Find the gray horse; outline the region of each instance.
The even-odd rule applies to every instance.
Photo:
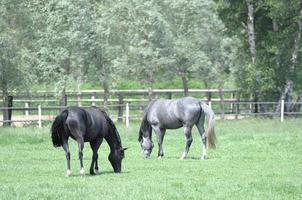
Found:
[[[144,114],[139,133],[139,137],[138,139],[141,145],[144,154],[146,158],[149,158],[152,151],[153,146],[152,137],[152,129],[155,131],[159,148],[158,153],[158,159],[162,158],[164,154],[162,145],[164,136],[167,129],[177,129],[184,126],[184,132],[186,139],[186,145],[182,155],[180,159],[184,159],[187,155],[191,144],[193,140],[191,131],[193,126],[196,125],[200,134],[203,145],[203,150],[202,154],[201,159],[207,159],[207,154],[208,146],[215,148],[215,144],[216,138],[214,130],[215,118],[213,110],[205,103],[192,97],[187,97],[179,99],[171,100],[167,100],[163,99],[153,100],[146,109]],[[206,134],[204,127],[205,115],[208,119],[208,129]]]

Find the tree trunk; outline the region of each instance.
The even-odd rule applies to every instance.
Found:
[[[104,105],[105,110],[106,109],[108,104],[109,92],[109,85],[106,77],[102,82],[102,86],[104,91],[104,98],[103,96],[104,103],[103,101]]]
[[[256,52],[255,39],[254,22],[254,8],[252,0],[246,0],[246,2],[248,13],[247,24],[248,40],[250,52],[251,53],[252,63],[255,64],[256,58]]]
[[[256,46],[255,37],[254,18],[254,9],[253,0],[245,0],[247,7],[247,16],[248,14],[247,21],[247,26],[248,40],[251,57],[252,63],[254,66],[255,68],[256,58]],[[254,93],[255,108],[254,112],[257,113],[258,111],[258,105],[257,103],[259,99],[260,94],[259,89],[260,85],[259,82],[260,78],[258,73],[257,72],[256,79],[256,85]]]
[[[158,98],[154,96],[154,91],[153,93],[154,85],[155,79],[154,81],[154,76],[153,72],[149,72],[149,76],[148,83],[149,86],[148,91],[148,95],[149,101],[153,100],[154,98]]]
[[[291,107],[291,102],[293,87],[293,82],[291,80],[287,80],[285,85],[284,90],[281,94],[281,96],[278,103],[276,110],[276,112],[280,112],[281,108],[281,100],[284,100],[285,104],[284,108],[284,112],[289,112]]]
[[[3,107],[7,108],[8,106],[8,100],[7,102],[8,96],[8,92],[6,86],[4,85],[2,89],[2,95]],[[4,109],[3,112],[3,121],[8,120],[9,116],[8,109]],[[3,126],[9,126],[9,123],[7,122],[3,122]]]
[[[99,79],[101,84],[103,88],[104,93],[103,100],[103,104],[105,109],[107,109],[109,95],[109,91],[108,76],[108,72],[107,68],[103,62],[102,64],[102,59],[100,58],[99,57],[100,61],[100,75]]]
[[[188,81],[187,77],[187,73],[185,72],[183,72],[181,76],[183,85],[184,92],[184,96],[188,96],[189,94]]]
[[[65,82],[63,88],[61,92],[60,103],[60,111],[63,111],[67,105],[67,100],[66,91],[66,87]]]
[[[221,111],[221,119],[224,120],[225,116],[224,101],[224,93],[221,85],[219,88],[220,105]]]
[[[297,62],[298,53],[300,48],[301,42],[302,25],[302,0],[300,3],[300,10],[298,24],[298,31],[294,41],[294,47],[291,60],[292,62],[292,64],[290,68],[290,73],[294,73],[294,72]]]
[[[301,95],[299,95],[295,104],[293,107],[292,111],[295,112],[300,112],[300,111],[302,104],[302,93],[299,94]]]
[[[276,112],[280,112],[281,102],[282,98],[285,102],[285,112],[289,112],[291,111],[292,101],[293,86],[294,84],[292,80],[292,78],[294,75],[295,70],[297,62],[298,57],[298,53],[300,48],[302,29],[302,0],[300,3],[300,8],[298,24],[298,30],[296,36],[294,40],[294,45],[292,54],[291,59],[291,65],[289,69],[289,72],[287,80],[280,98],[279,101],[276,111]]]

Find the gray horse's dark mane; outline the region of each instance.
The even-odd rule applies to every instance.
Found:
[[[140,142],[142,140],[143,136],[143,132],[147,130],[150,132],[151,135],[151,130],[152,128],[147,119],[148,113],[150,109],[150,108],[154,103],[157,100],[152,100],[151,102],[145,110],[144,114],[140,128],[139,132],[139,136],[138,141]]]

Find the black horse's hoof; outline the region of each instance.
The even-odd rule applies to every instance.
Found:
[[[93,171],[95,170],[90,170],[90,175],[95,175],[97,174]]]

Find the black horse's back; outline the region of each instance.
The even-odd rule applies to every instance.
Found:
[[[56,117],[52,125],[51,130],[51,136],[53,144],[53,146],[58,147],[62,146],[62,134],[66,133],[65,132],[64,127],[64,123],[68,115],[68,110],[64,110]]]

